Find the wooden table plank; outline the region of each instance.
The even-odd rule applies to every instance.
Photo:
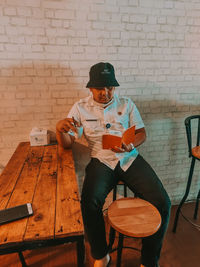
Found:
[[[73,158],[71,150],[62,150],[59,154],[58,168],[57,185],[57,193],[56,214],[55,237],[65,236],[80,235],[84,232],[81,212],[80,205],[79,194],[75,171]]]
[[[56,188],[57,166],[57,146],[56,145],[52,146],[46,146],[44,150],[44,154],[43,159],[40,170],[40,173],[38,178],[38,182],[36,186],[35,193],[33,201],[33,207],[34,215],[29,218],[27,228],[25,235],[24,240],[32,240],[32,241],[40,239],[45,239],[54,238],[55,209],[56,197]]]
[[[4,169],[0,177],[0,209],[4,209],[6,208],[11,195],[22,169],[30,147],[28,142],[23,142],[18,145],[18,146],[13,155]]]
[[[16,184],[15,189],[10,199],[7,208],[27,203],[32,203],[34,193],[40,168],[42,156],[43,156],[44,147],[43,146],[39,147],[31,147],[28,154],[20,176]],[[24,233],[25,235],[26,226],[28,218],[24,218],[17,221],[6,224],[1,226],[0,229],[1,234],[0,237],[0,244],[7,243],[15,242],[19,242],[23,241]],[[15,154],[16,156],[19,154]]]

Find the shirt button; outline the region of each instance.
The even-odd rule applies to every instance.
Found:
[[[108,130],[111,126],[111,124],[109,123],[108,124],[107,122],[106,127]]]

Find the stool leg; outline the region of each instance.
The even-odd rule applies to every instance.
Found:
[[[113,189],[113,201],[117,200],[116,199],[117,193],[117,184]]]
[[[200,190],[199,190],[196,201],[195,209],[194,216],[195,221],[197,218],[198,209],[200,196]]]
[[[109,242],[108,249],[109,247],[109,252],[112,252],[112,247],[114,243],[115,237],[115,235],[116,231],[114,230],[115,229],[110,226],[109,238]]]
[[[124,197],[127,197],[127,187],[124,183]]]
[[[176,229],[178,221],[179,215],[181,208],[185,201],[189,193],[190,188],[192,179],[193,171],[194,171],[195,159],[196,158],[192,157],[191,165],[188,179],[186,190],[184,195],[178,207],[175,218],[174,222],[173,231],[175,234],[176,230]]]
[[[109,238],[109,246],[108,244],[109,251],[112,251],[112,247],[115,239],[115,232],[114,228],[110,227]],[[115,185],[115,187],[113,189],[113,203],[116,199],[117,195],[117,185]]]
[[[124,235],[120,233],[119,234],[118,246],[117,251],[117,267],[120,267],[121,265],[121,257],[122,253],[123,243]]]

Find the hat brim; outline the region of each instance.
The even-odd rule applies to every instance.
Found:
[[[110,81],[110,80],[108,81],[100,81],[102,82],[89,81],[86,86],[86,88],[91,88],[106,87],[116,87],[120,86],[118,82],[117,81],[117,80]]]

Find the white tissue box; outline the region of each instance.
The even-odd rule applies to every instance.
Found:
[[[36,127],[32,129],[30,133],[30,145],[33,146],[37,146],[46,145],[50,143],[50,135],[48,134],[46,129],[38,128],[36,128]]]

